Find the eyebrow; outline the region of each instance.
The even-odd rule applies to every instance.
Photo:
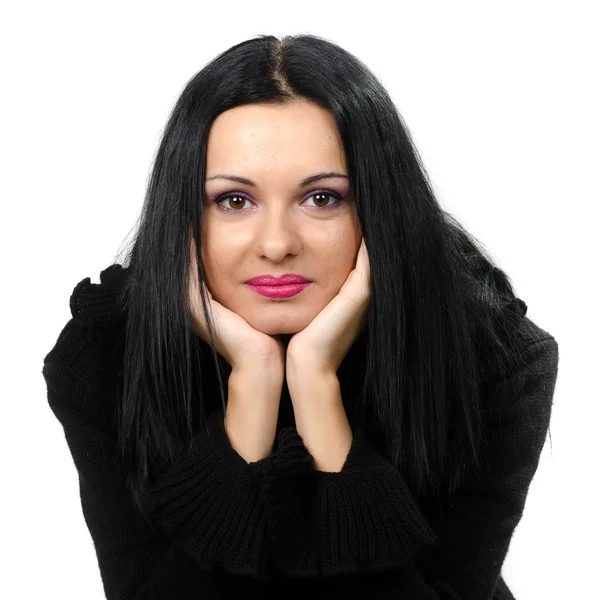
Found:
[[[315,181],[327,178],[341,178],[348,179],[347,175],[334,172],[328,172],[324,173],[320,173],[306,178],[299,183],[298,187],[301,188]],[[246,178],[233,175],[223,174],[219,174],[206,179],[206,181],[217,179],[224,179],[233,181],[253,187],[258,187],[255,183]]]

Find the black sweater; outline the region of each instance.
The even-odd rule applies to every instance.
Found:
[[[193,451],[161,469],[147,495],[156,527],[149,527],[137,511],[116,463],[116,435],[111,425],[114,407],[104,391],[112,370],[107,368],[116,296],[127,270],[116,264],[101,272],[99,285],[86,278],[77,284],[70,298],[71,316],[44,360],[43,373],[47,385],[49,405],[62,426],[79,477],[82,511],[94,544],[107,599],[193,599],[242,597],[462,599],[513,599],[500,573],[514,531],[522,516],[529,486],[535,473],[548,430],[558,366],[558,346],[555,339],[525,316],[526,305],[518,322],[519,332],[530,338],[522,392],[529,406],[529,419],[518,411],[502,408],[488,424],[488,466],[441,505],[413,495],[403,475],[370,442],[360,427],[354,427],[351,451],[340,473],[318,472],[291,420],[280,420],[274,452],[264,460],[248,463],[229,445],[220,404],[208,416],[209,435],[198,431]],[[518,406],[513,401],[498,406]]]

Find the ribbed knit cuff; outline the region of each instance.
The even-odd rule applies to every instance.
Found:
[[[404,479],[394,466],[372,448],[360,428],[354,430],[352,447],[341,473],[307,471],[314,461],[306,449],[299,434],[292,428],[286,428],[279,436],[281,446],[277,454],[278,463],[271,467],[279,473],[271,477],[266,488],[270,513],[276,516],[270,558],[276,569],[287,576],[313,577],[384,571],[405,566],[423,546],[434,543],[437,539],[411,493]]]
[[[186,553],[195,559],[200,568],[209,570],[219,566],[234,575],[247,575],[263,581],[266,577],[266,554],[265,550],[266,522],[260,479],[257,475],[269,460],[270,456],[257,463],[247,463],[231,446],[223,423],[223,410],[219,409],[210,414],[207,423],[210,435],[200,434],[195,438],[192,451],[159,471],[145,497],[149,507],[159,523],[171,537],[179,539]]]

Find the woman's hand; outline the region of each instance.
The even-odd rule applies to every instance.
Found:
[[[286,376],[288,381],[309,376],[314,377],[315,373],[322,374],[335,374],[348,351],[365,324],[367,311],[370,301],[370,270],[367,249],[363,238],[357,257],[357,263],[339,292],[319,314],[311,321],[307,327],[294,335],[288,343],[286,357]]]
[[[204,317],[200,293],[200,284],[204,287],[209,299],[209,313],[213,313],[213,335],[216,350],[231,366],[236,372],[247,370],[252,371],[258,368],[268,367],[283,373],[285,361],[285,347],[278,337],[268,335],[255,329],[244,319],[215,300],[205,284],[199,281],[197,274],[196,248],[193,236],[190,247],[189,298],[189,306],[191,314],[193,332],[210,345],[207,322]]]
[[[213,336],[216,350],[233,367],[228,382],[228,392],[227,405],[224,417],[224,427],[232,448],[248,463],[258,461],[270,455],[274,444],[285,365],[285,349],[280,339],[263,333],[255,329],[240,316],[213,299],[207,287],[203,285],[208,297],[214,324]],[[200,292],[200,284],[197,273],[197,263],[194,238],[191,238],[189,284],[189,304],[194,332],[210,345],[207,323],[203,314]]]

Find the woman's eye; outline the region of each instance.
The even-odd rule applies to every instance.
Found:
[[[234,193],[236,194],[227,194],[223,196],[220,196],[213,201],[218,205],[221,206],[221,202],[229,201],[229,206],[233,206],[233,208],[223,206],[222,208],[231,212],[240,211],[242,208],[245,202],[249,202],[248,198],[240,194]]]
[[[320,191],[312,194],[308,197],[307,201],[313,197],[316,204],[316,208],[328,209],[338,204],[341,199],[339,195],[335,193],[327,191]],[[322,203],[327,203],[331,199],[337,199],[338,202],[331,203],[327,206],[323,206]]]

